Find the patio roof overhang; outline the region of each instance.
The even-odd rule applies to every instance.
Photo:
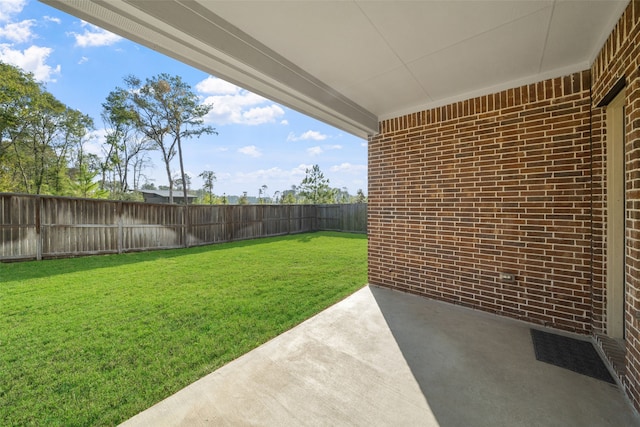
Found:
[[[45,3],[216,76],[358,136],[366,137],[378,131],[377,121],[587,69],[590,65],[630,0],[448,1],[238,1],[184,0],[147,1],[133,0],[40,0]]]

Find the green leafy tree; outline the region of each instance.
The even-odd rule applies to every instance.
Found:
[[[148,164],[148,152],[155,148],[152,141],[139,131],[137,124],[137,115],[131,104],[131,93],[124,89],[118,88],[108,94],[106,101],[102,105],[102,117],[105,124],[106,134],[106,143],[103,147],[105,159],[101,169],[102,174],[101,181],[104,188],[108,173],[113,173],[112,198],[119,198],[129,190],[129,174],[133,167],[133,188],[137,189],[144,169]]]
[[[333,189],[335,199],[335,203],[341,203],[343,204],[350,203],[351,197],[346,187],[343,187],[340,189],[337,188]]]
[[[238,204],[242,205],[246,205],[249,204],[247,193],[246,190],[240,198],[239,197]]]
[[[82,146],[94,123],[90,117],[66,106],[35,82],[32,75],[24,72],[15,67],[0,63],[0,183],[2,190],[40,194],[72,195],[74,190],[69,166],[82,150]]]
[[[20,175],[23,187],[27,192],[37,194],[48,193],[65,195],[70,182],[66,173],[71,156],[73,148],[79,144],[92,125],[92,121],[89,117],[67,107],[47,92],[43,92],[32,105],[25,134],[13,144],[15,164]]]
[[[184,182],[186,182],[186,185],[183,185],[183,178],[179,178],[175,179],[176,189],[179,190],[184,190],[186,186],[186,188],[187,192],[191,187],[191,177],[187,174],[186,173],[182,176],[184,177]]]
[[[25,134],[28,123],[27,119],[34,101],[38,98],[43,91],[41,87],[35,80],[32,74],[24,72],[16,67],[0,62],[0,162],[4,155],[17,140]]]
[[[297,200],[294,194],[290,192],[287,192],[282,199],[282,204],[296,204],[297,202]]]
[[[178,76],[172,76],[162,73],[143,82],[135,76],[125,77],[125,82],[132,101],[130,105],[135,113],[135,120],[137,128],[143,133],[146,138],[154,142],[157,148],[161,152],[165,167],[169,184],[170,202],[173,203],[173,195],[174,181],[171,171],[171,163],[176,154],[178,154],[181,182],[186,182],[183,160],[182,141],[194,137],[199,137],[205,134],[218,134],[213,127],[204,125],[204,116],[211,110],[212,106],[200,104],[198,96],[191,91],[191,87]],[[183,189],[184,198],[187,199],[187,185]]]
[[[367,198],[364,194],[363,190],[358,188],[356,198],[356,203],[367,203]]]
[[[315,204],[334,203],[335,192],[329,185],[329,179],[326,178],[317,164],[310,169],[306,169],[306,175],[299,187],[299,194],[302,196],[305,203]]]
[[[203,179],[203,189],[208,197],[208,204],[214,204],[214,196],[213,191],[214,183],[217,179],[214,171],[206,170],[199,174],[199,177]]]
[[[9,161],[12,165],[16,174],[16,190],[28,193],[40,194],[49,192],[47,183],[56,169],[56,153],[53,148],[58,130],[62,121],[65,106],[50,94],[46,92],[39,92],[30,102],[21,118],[22,124],[19,129],[13,128],[16,133],[12,135],[10,147],[11,155]]]
[[[56,165],[54,173],[57,178],[54,184],[55,194],[66,195],[74,193],[73,186],[73,178],[70,173],[65,174],[68,165],[73,164],[75,158],[75,164],[77,168],[85,167],[87,171],[94,172],[96,164],[96,156],[90,155],[85,152],[84,146],[87,141],[87,137],[94,128],[93,119],[77,110],[66,108],[64,113],[61,131],[59,136],[60,140],[52,146],[56,154]],[[71,193],[65,191],[64,186],[71,179]]]
[[[292,185],[290,190],[285,190],[281,193],[280,202],[282,204],[296,204],[297,202],[297,187],[296,185]]]
[[[76,173],[74,189],[75,191],[75,196],[86,198],[107,198],[109,192],[101,188],[100,183],[94,179],[100,174],[98,170],[91,171],[89,166],[84,163]]]

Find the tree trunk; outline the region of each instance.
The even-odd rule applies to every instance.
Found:
[[[185,178],[184,168],[183,163],[183,157],[182,153],[180,136],[178,134],[177,140],[179,160],[181,175],[185,208],[185,229],[184,242],[186,248],[190,246],[189,238],[190,234],[190,226],[189,205],[187,196],[188,192],[188,184]]]

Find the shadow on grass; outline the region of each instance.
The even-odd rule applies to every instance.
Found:
[[[366,239],[368,235],[339,232],[312,232],[305,233],[219,243],[188,248],[168,249],[139,252],[131,252],[120,254],[97,255],[72,258],[43,260],[44,261],[30,261],[11,263],[0,263],[0,283],[20,282],[26,280],[104,268],[110,268],[139,263],[190,256],[210,252],[235,248],[252,247],[285,241],[300,243],[309,243],[321,237],[332,237],[348,239]]]
[[[305,243],[310,242],[319,237],[327,237],[325,236],[337,237],[347,239],[359,239],[357,240],[367,239],[367,233],[357,233],[338,231],[317,231],[315,232],[310,232],[297,234],[287,235],[293,240],[298,242]]]

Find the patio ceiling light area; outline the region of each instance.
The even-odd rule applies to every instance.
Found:
[[[276,1],[240,1],[174,0],[158,1],[121,0],[40,0],[64,11],[349,132],[362,137],[375,133],[380,120],[587,69],[628,2],[624,0],[565,1],[559,0],[529,1]]]

